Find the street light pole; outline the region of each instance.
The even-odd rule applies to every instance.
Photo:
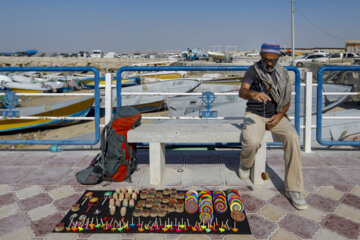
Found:
[[[291,23],[292,39],[291,37],[292,41],[292,58],[295,58],[295,45],[294,40],[295,42],[294,29],[294,0],[291,0]]]

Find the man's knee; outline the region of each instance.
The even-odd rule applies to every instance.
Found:
[[[285,142],[290,143],[298,143],[299,139],[299,137],[296,131],[294,130],[295,131],[290,131],[289,133],[284,136],[284,138]]]
[[[261,138],[251,137],[247,137],[249,138],[243,139],[243,144],[246,145],[247,149],[248,148],[258,149],[261,146],[262,140]]]

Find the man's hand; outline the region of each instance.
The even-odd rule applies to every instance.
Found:
[[[251,92],[251,98],[260,102],[267,101],[271,101],[271,98],[267,95],[265,93],[259,92]]]
[[[267,128],[270,129],[276,126],[280,121],[284,115],[283,113],[279,113],[274,115],[273,115],[266,124]]]

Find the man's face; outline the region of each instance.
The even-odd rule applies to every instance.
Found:
[[[273,71],[279,57],[280,56],[274,53],[262,53],[261,55],[263,64],[265,69],[270,72]]]

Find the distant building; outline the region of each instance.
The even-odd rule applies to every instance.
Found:
[[[346,52],[353,52],[360,53],[360,40],[345,40],[345,46]]]

